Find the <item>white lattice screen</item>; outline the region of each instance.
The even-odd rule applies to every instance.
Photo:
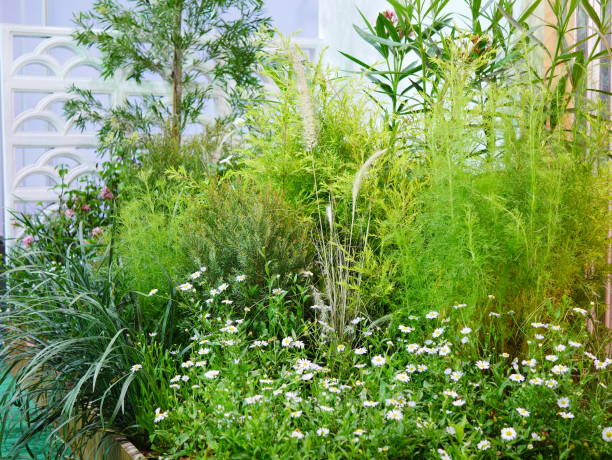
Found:
[[[95,174],[97,158],[95,154],[96,126],[89,126],[83,133],[63,117],[63,106],[69,96],[65,91],[73,83],[81,88],[90,89],[96,98],[106,106],[119,104],[130,98],[145,94],[167,95],[167,86],[160,80],[152,77],[141,85],[126,81],[120,74],[109,80],[100,79],[99,61],[94,50],[79,48],[70,37],[71,29],[4,25],[0,29],[1,36],[2,124],[5,217],[4,235],[9,239],[17,235],[18,229],[11,223],[10,210],[30,212],[53,204],[57,197],[52,186],[60,181],[56,168],[60,163],[68,168],[67,182],[75,184],[82,175]],[[201,122],[223,110],[223,95],[217,92],[213,96]],[[319,45],[317,40],[296,40],[313,57]]]
[[[140,86],[127,81],[120,75],[112,79],[102,80],[99,74],[99,62],[94,52],[76,46],[70,36],[71,29],[6,25],[1,28],[2,58],[1,66],[2,84],[2,127],[5,210],[29,211],[52,203],[56,197],[52,186],[60,181],[55,167],[61,163],[68,168],[67,181],[74,184],[83,175],[95,173],[95,126],[89,126],[83,133],[63,117],[63,105],[69,97],[65,90],[73,83],[82,88],[90,89],[98,100],[107,106],[119,103],[130,97],[136,97],[144,92],[162,95],[167,91],[162,81],[150,81]],[[5,215],[5,237],[10,238],[16,235],[17,230],[12,224],[9,216]]]

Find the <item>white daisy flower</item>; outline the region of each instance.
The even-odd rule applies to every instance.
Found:
[[[161,409],[160,408],[156,408],[155,411],[154,419],[154,423],[158,423],[167,418],[168,414],[168,412],[166,411],[161,411]]]
[[[556,375],[559,375],[567,373],[569,370],[568,366],[560,364],[561,365],[556,365],[551,368],[551,372]]]
[[[476,367],[482,370],[485,370],[490,368],[490,364],[488,361],[484,361],[480,360],[475,363]]]
[[[410,381],[411,380],[410,376],[406,373],[399,373],[395,375],[395,379],[401,382],[405,383]]]
[[[208,370],[204,375],[205,378],[209,379],[213,379],[217,377],[219,375],[220,371],[216,370]]]
[[[284,347],[286,347],[290,346],[293,341],[293,338],[291,337],[286,337],[281,341],[281,345]]]
[[[569,398],[565,397],[560,397],[562,398],[557,399],[557,403],[558,407],[563,408],[567,408],[570,406],[570,402]]]
[[[547,361],[554,362],[558,360],[558,356],[554,355],[546,355],[545,358]]]
[[[545,380],[544,384],[547,388],[551,388],[552,389],[557,387],[558,386],[558,382],[554,379],[549,379]]]
[[[434,319],[438,317],[439,315],[439,313],[435,311],[431,311],[424,316],[428,319]]]
[[[516,408],[516,410],[521,417],[528,417],[530,416],[530,412],[523,408],[520,407]]]
[[[398,328],[402,333],[409,333],[413,331],[414,330],[412,327],[401,325],[399,325]]]
[[[356,355],[363,355],[367,353],[367,349],[365,347],[362,347],[355,349],[354,352]]]
[[[328,428],[322,427],[318,429],[317,430],[316,432],[318,436],[320,436],[324,437],[328,435],[330,431],[329,430]]]
[[[566,412],[562,411],[558,413],[561,418],[566,419],[572,419],[574,418],[574,414],[570,412]]]
[[[403,419],[403,415],[401,411],[397,409],[394,409],[389,411],[385,414],[385,418],[389,420],[398,420],[398,421]]]
[[[242,282],[246,280],[247,276],[243,274],[235,277],[235,281],[240,282]]]
[[[445,345],[441,347],[440,348],[438,351],[439,356],[446,356],[450,354],[451,352],[451,348],[447,345]]]
[[[193,288],[192,284],[188,283],[184,283],[178,286],[178,289],[182,291],[189,291],[193,289]]]
[[[516,382],[522,382],[526,379],[525,378],[522,374],[518,373],[514,373],[516,374],[512,374],[509,376],[509,380]]]
[[[612,442],[612,427],[604,427],[602,431],[602,439],[606,442]]]
[[[411,353],[416,352],[421,347],[417,344],[413,343],[406,346],[406,350]]]
[[[299,439],[303,439],[304,438],[304,434],[298,429],[295,429],[290,435],[291,438]]]
[[[598,359],[595,359],[594,361],[594,365],[596,369],[601,370],[605,369],[608,365],[607,359],[606,361],[602,361]]]
[[[482,440],[477,444],[477,448],[480,450],[488,450],[490,447],[491,449],[491,444],[489,440]]]
[[[501,438],[504,440],[510,441],[516,439],[517,435],[517,433],[515,429],[511,427],[506,427],[501,430]]]
[[[472,329],[468,327],[463,327],[465,328],[461,329],[460,333],[464,335],[470,334],[472,331]]]
[[[436,338],[443,334],[445,328],[437,328],[433,331],[432,336],[434,338]]]
[[[132,365],[130,369],[132,373],[142,370],[143,366],[140,364],[134,364],[136,365]]]
[[[386,362],[386,358],[380,355],[376,355],[378,356],[374,356],[371,361],[372,365],[379,367],[385,364]]]
[[[534,367],[537,365],[537,360],[535,359],[530,359],[528,360],[523,360],[521,364],[525,366],[533,368]]]
[[[379,403],[378,401],[373,401],[365,400],[367,401],[363,401],[363,406],[366,407],[375,407],[380,404]]]

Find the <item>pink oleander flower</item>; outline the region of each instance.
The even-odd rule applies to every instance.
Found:
[[[88,204],[84,204],[80,206],[81,210],[85,211],[89,211],[91,210],[91,206]]]
[[[387,18],[387,19],[393,23],[394,23],[397,21],[397,17],[395,12],[391,10],[386,10],[381,13]]]
[[[27,235],[23,238],[22,242],[23,246],[27,248],[29,248],[34,241],[34,237],[31,235]]]
[[[103,199],[112,199],[114,198],[114,194],[112,192],[108,187],[109,186],[104,186],[100,194],[100,197]]]
[[[66,209],[64,212],[64,215],[67,217],[73,217],[75,214],[74,210],[70,209]]]
[[[93,229],[91,233],[92,235],[92,237],[96,237],[100,235],[104,232],[104,229],[98,226]]]

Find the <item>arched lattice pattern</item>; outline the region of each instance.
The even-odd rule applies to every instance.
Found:
[[[9,239],[18,235],[18,228],[11,224],[10,210],[29,211],[41,208],[38,203],[51,204],[57,199],[53,185],[60,181],[55,167],[62,163],[68,170],[66,181],[75,184],[80,176],[95,173],[97,159],[95,155],[95,126],[88,126],[83,133],[64,118],[63,105],[69,97],[65,90],[73,83],[82,88],[89,89],[102,104],[112,106],[131,98],[137,98],[145,94],[168,95],[166,84],[152,76],[141,85],[126,81],[120,74],[109,80],[101,80],[99,59],[94,50],[79,48],[70,36],[71,30],[62,28],[3,25],[1,29],[2,131],[2,147],[4,194],[4,236]],[[201,123],[223,110],[223,95],[215,91],[208,111],[202,116]],[[312,57],[318,48],[317,41],[297,41]]]

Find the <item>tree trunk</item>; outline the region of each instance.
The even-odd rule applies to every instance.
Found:
[[[173,45],[174,49],[172,67],[172,108],[171,131],[171,138],[175,141],[177,148],[180,148],[181,142],[182,101],[183,85],[183,50],[181,40],[182,19],[183,7],[181,1],[177,8],[177,13],[175,21],[175,36]]]

